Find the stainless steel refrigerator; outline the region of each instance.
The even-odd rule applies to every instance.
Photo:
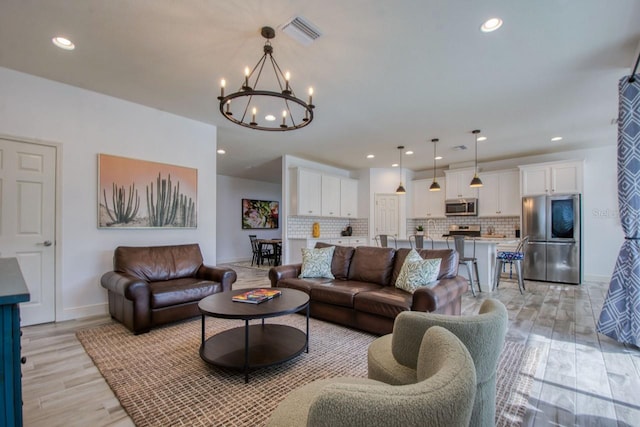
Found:
[[[522,218],[523,236],[529,236],[529,242],[526,249],[524,261],[524,278],[530,280],[577,284],[581,283],[581,194],[568,194],[564,195],[522,197]]]

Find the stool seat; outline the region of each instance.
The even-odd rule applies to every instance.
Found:
[[[499,285],[501,272],[503,268],[507,263],[510,265],[509,277],[511,280],[513,266],[515,266],[518,282],[519,290],[522,295],[525,289],[523,277],[522,265],[524,258],[526,245],[528,242],[528,236],[522,239],[519,243],[516,251],[501,251],[497,253],[495,269],[494,290],[498,288]]]

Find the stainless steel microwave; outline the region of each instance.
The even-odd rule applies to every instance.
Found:
[[[445,216],[478,216],[478,200],[475,198],[470,198],[468,199],[450,199],[445,201]]]

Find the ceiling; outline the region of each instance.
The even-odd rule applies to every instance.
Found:
[[[418,171],[431,169],[433,162],[432,138],[438,138],[439,167],[473,161],[473,129],[480,129],[487,140],[478,144],[478,162],[606,145],[616,143],[617,81],[631,72],[640,48],[640,0],[561,0],[519,1],[507,0],[331,0],[315,1],[277,0],[109,0],[0,0],[0,66],[5,67],[138,103],[218,126],[218,146],[227,152],[218,157],[218,174],[280,182],[280,156],[287,154],[347,169],[385,168],[398,161],[398,144],[416,152],[403,158],[403,166]],[[290,70],[292,88],[305,95],[307,87],[314,86],[315,119],[307,128],[288,132],[265,132],[240,127],[224,119],[218,110],[219,80],[225,77],[228,89],[241,86],[244,66],[253,66],[262,54],[261,26],[275,27],[274,56],[283,70]],[[302,16],[319,28],[323,36],[305,47],[276,28],[294,16]],[[486,18],[500,16],[505,24],[495,33],[483,33],[478,30]],[[77,46],[73,52],[54,47],[50,39],[58,34],[70,38]],[[457,145],[468,145],[469,150],[453,151]],[[563,136],[563,141],[551,143],[553,136]]]

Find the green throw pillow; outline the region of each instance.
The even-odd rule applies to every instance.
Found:
[[[299,278],[326,278],[333,279],[335,278],[331,271],[331,265],[335,246],[330,246],[330,247],[310,249],[304,248],[302,250],[302,266]]]
[[[441,263],[441,258],[429,259],[423,259],[413,248],[406,257],[397,279],[395,286],[408,292],[413,293],[417,288],[425,286],[432,287],[436,285]]]

